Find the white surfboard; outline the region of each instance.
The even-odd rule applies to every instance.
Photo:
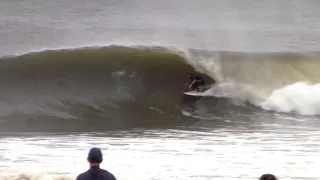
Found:
[[[192,92],[183,92],[184,94],[192,96],[201,96],[202,93],[200,92],[190,91]]]

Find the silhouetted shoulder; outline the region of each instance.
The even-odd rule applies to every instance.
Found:
[[[87,179],[87,177],[88,173],[86,172],[79,174],[76,179],[77,180],[82,180]]]
[[[104,173],[106,178],[106,179],[111,180],[116,180],[115,176],[111,173],[105,170],[101,169]]]
[[[115,176],[111,173],[105,170],[101,169],[94,171],[89,170],[85,172],[78,175],[76,179],[77,180],[116,180]]]

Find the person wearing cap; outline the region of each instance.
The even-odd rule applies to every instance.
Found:
[[[85,172],[78,175],[76,179],[77,180],[116,180],[115,176],[109,172],[105,170],[100,168],[100,164],[103,160],[102,153],[100,149],[98,148],[92,148],[89,152],[87,159],[88,163],[89,161],[90,169]]]
[[[277,177],[272,174],[264,174],[258,179],[261,180],[277,180]]]

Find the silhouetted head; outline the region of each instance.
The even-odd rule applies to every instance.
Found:
[[[98,148],[93,148],[91,149],[90,149],[87,159],[90,164],[100,164],[103,160],[103,158],[101,150]]]
[[[272,174],[264,174],[258,179],[261,180],[277,180],[277,178]]]

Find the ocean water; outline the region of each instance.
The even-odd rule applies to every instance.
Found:
[[[70,1],[2,0],[0,4],[0,94],[0,179],[11,180],[34,179],[72,179],[89,168],[85,157],[91,147],[100,147],[104,152],[104,161],[102,167],[110,171],[119,179],[200,179],[258,179],[263,173],[273,173],[281,179],[318,179],[320,136],[319,131],[320,97],[319,50],[320,34],[319,11],[320,3],[314,0],[270,1],[201,0],[197,1],[181,0],[167,1],[114,0]],[[182,92],[186,91],[187,72],[196,72],[204,77],[209,88],[200,97],[186,96]],[[213,80],[217,81],[216,85],[211,84]]]

